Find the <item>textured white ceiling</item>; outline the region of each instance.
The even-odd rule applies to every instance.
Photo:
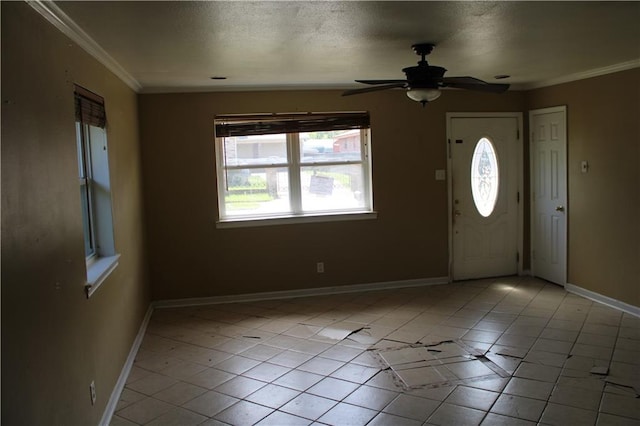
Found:
[[[284,88],[355,87],[354,79],[404,79],[401,68],[415,64],[419,58],[410,49],[415,42],[431,42],[438,45],[428,59],[431,64],[448,68],[447,76],[472,76],[491,82],[496,74],[507,74],[512,77],[504,81],[519,87],[532,87],[606,68],[640,64],[640,2],[359,2],[343,1],[259,2],[167,1],[163,2],[105,1],[75,2],[56,2],[57,6],[96,42],[142,86],[142,92]],[[227,80],[213,81],[210,76],[226,76]]]

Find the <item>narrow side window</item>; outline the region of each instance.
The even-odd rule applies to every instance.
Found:
[[[106,130],[106,114],[103,98],[79,86],[75,86],[76,133],[76,140],[79,184],[84,240],[84,249],[87,266],[87,282],[88,292],[94,291],[97,287],[116,266],[118,257],[115,250],[112,209]]]

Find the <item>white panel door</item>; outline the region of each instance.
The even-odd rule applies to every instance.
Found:
[[[566,284],[567,186],[566,159],[566,111],[564,107],[532,111],[530,115],[530,136],[532,200],[531,228],[532,250],[532,269],[533,275],[561,285]]]
[[[451,242],[452,246],[451,273],[454,280],[510,275],[518,273],[518,213],[519,191],[519,123],[517,117],[473,117],[450,117],[448,125],[451,162]]]

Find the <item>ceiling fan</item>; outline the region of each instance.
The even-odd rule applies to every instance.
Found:
[[[509,88],[510,84],[501,84],[489,83],[473,77],[444,77],[445,68],[429,65],[425,57],[431,53],[435,45],[430,43],[419,43],[412,46],[415,53],[422,57],[417,66],[406,67],[402,70],[406,76],[406,80],[354,80],[357,82],[372,85],[372,87],[348,90],[341,95],[346,96],[395,88],[405,88],[410,99],[420,102],[423,106],[439,97],[441,93],[440,88],[447,87],[496,93],[503,93]]]

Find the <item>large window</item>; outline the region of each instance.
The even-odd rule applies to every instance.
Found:
[[[221,223],[242,222],[269,219],[320,217],[324,220],[340,216],[372,213],[370,166],[369,118],[367,113],[306,113],[241,116],[216,116],[216,154],[217,162],[219,218]]]
[[[76,110],[76,138],[79,178],[79,185],[84,236],[84,248],[87,267],[87,290],[90,295],[106,277],[117,265],[118,256],[115,251],[113,232],[113,227],[107,141],[105,128],[106,124],[106,116],[103,98],[83,88],[76,86],[75,94]]]

